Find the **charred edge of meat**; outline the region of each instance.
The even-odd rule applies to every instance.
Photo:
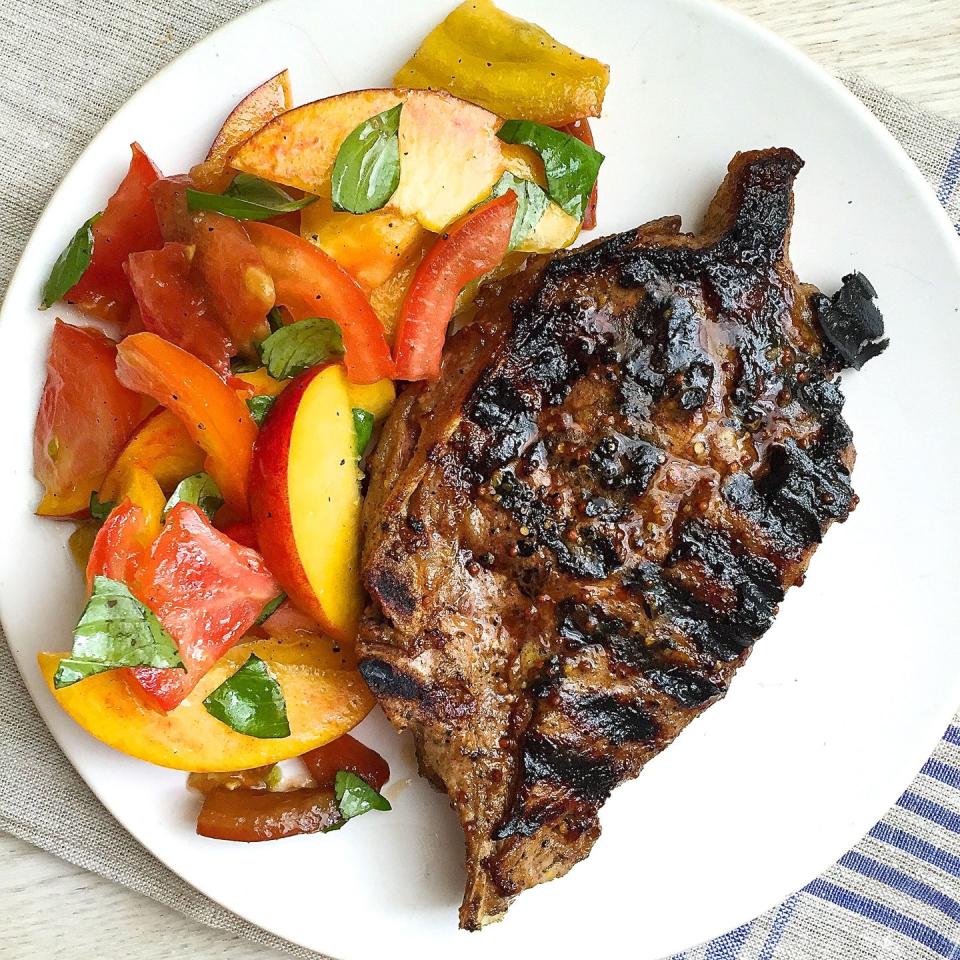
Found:
[[[620,746],[627,743],[649,742],[655,739],[659,730],[659,724],[642,705],[624,696],[596,693],[581,695],[573,693],[562,698],[562,709],[579,728],[589,735],[601,736],[613,746]]]
[[[643,564],[630,574],[626,586],[643,597],[650,619],[664,617],[680,628],[696,645],[699,650],[726,662],[734,661],[768,629],[784,596],[782,584],[776,568],[770,561],[737,548],[729,536],[699,520],[689,522],[682,529],[677,543],[664,569],[652,563]],[[736,595],[737,601],[733,611],[719,611],[703,600],[694,597],[686,587],[671,577],[671,566],[691,558],[701,565],[705,578],[728,588]]]
[[[371,658],[359,661],[358,670],[371,691],[377,698],[394,698],[416,702],[421,702],[427,698],[428,692],[419,681],[398,670],[391,664],[383,660]]]
[[[565,399],[574,383],[584,372],[584,367],[575,350],[567,349],[568,333],[577,323],[581,310],[572,304],[548,304],[542,289],[529,302],[513,304],[514,326],[510,337],[512,350],[500,369],[482,379],[465,409],[465,418],[458,432],[456,444],[462,448],[467,465],[483,479],[518,456],[537,432],[537,420],[544,406],[557,405]]]
[[[388,569],[378,566],[370,570],[366,577],[366,587],[369,593],[377,598],[386,616],[395,619],[399,618],[406,619],[412,616],[416,608],[417,600],[412,594],[408,585],[399,577]]]
[[[584,753],[580,744],[565,744],[534,733],[527,735],[523,746],[521,780],[510,818],[494,833],[495,839],[502,840],[514,835],[531,836],[549,819],[557,815],[558,791],[562,796],[558,801],[564,805],[584,804],[594,809],[605,801],[621,778],[613,761],[600,757],[593,757]],[[537,785],[547,787],[543,796],[537,797]]]
[[[656,689],[666,694],[683,707],[688,708],[701,707],[724,693],[724,687],[688,669],[677,667],[672,667],[667,669],[650,671],[647,676]]]
[[[839,356],[840,362],[836,366],[848,366],[858,370],[868,361],[883,352],[889,344],[889,340],[884,338],[884,323],[882,314],[874,303],[877,293],[871,282],[861,273],[856,272],[843,277],[841,288],[830,298],[818,293],[814,298],[813,303],[818,321],[829,345]]]
[[[838,457],[837,442],[850,434],[844,421],[838,420],[829,424],[820,441],[808,450],[801,449],[792,439],[781,445],[773,446],[768,453],[768,472],[757,481],[742,473],[732,475],[723,482],[722,492],[727,503],[761,529],[785,559],[797,559],[807,547],[820,543],[829,521],[846,519],[855,502],[849,472]]]
[[[653,639],[633,629],[621,618],[607,614],[599,605],[591,606],[568,598],[559,604],[557,610],[557,632],[564,640],[569,650],[574,651],[593,645],[600,646],[606,651],[613,669],[623,669],[629,674],[638,672],[648,680],[655,689],[667,695],[680,706],[686,708],[699,707],[724,693],[724,686],[692,668],[673,665],[664,654],[669,650],[663,641]]]

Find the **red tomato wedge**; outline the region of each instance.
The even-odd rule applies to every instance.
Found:
[[[108,470],[148,410],[146,400],[120,383],[115,372],[117,344],[98,331],[66,324],[57,320],[47,361],[47,376],[40,403],[34,432],[34,473],[46,490],[37,512],[45,516],[72,516],[86,513],[92,491],[98,488]]]
[[[199,835],[215,839],[243,842],[269,841],[302,834],[314,833],[337,824],[341,819],[333,790],[329,788],[302,788],[286,791],[270,791],[219,787],[205,797],[198,817],[196,831]]]
[[[138,304],[144,329],[160,336],[197,357],[225,378],[230,372],[229,359],[236,351],[230,339],[215,317],[200,286],[191,279],[191,249],[184,244],[167,242],[161,250],[140,252],[130,255],[127,264],[127,273]]]
[[[343,770],[355,773],[379,791],[389,778],[389,766],[384,758],[349,735],[345,734],[330,742],[303,755],[302,759],[318,787],[333,786],[337,772]]]
[[[195,253],[193,260],[193,273],[201,285],[222,326],[229,335],[239,352],[250,358],[258,358],[256,346],[271,333],[266,315],[275,304],[274,282],[266,270],[256,247],[238,221],[216,213],[205,212],[196,215]]]
[[[163,241],[167,242],[190,243],[194,241],[196,230],[193,215],[188,208],[186,190],[194,185],[189,175],[176,175],[156,180],[149,188],[149,194],[155,213]]]
[[[162,176],[138,144],[134,142],[131,146],[132,157],[128,171],[117,190],[108,202],[102,216],[92,227],[94,241],[91,261],[78,283],[65,294],[64,299],[86,313],[99,319],[124,324],[134,299],[123,268],[129,253],[158,248],[162,245],[160,230],[148,188]]]
[[[279,227],[263,223],[248,222],[245,227],[274,283],[276,302],[287,308],[295,321],[318,317],[330,318],[340,326],[345,349],[344,361],[349,381],[366,385],[392,376],[393,364],[381,324],[362,290],[353,278],[330,257],[307,241]]]
[[[211,368],[189,353],[151,333],[140,333],[126,338],[117,349],[117,375],[124,385],[151,397],[178,416],[192,439],[206,453],[205,467],[219,487],[227,503],[242,517],[248,516],[248,479],[253,445],[258,432],[243,401]]]
[[[591,148],[595,146],[593,134],[588,118],[583,118],[557,128],[563,132],[580,140]],[[590,230],[595,228],[597,224],[596,216],[598,196],[598,186],[595,182],[584,214],[583,225],[583,230]]]
[[[132,671],[148,698],[163,710],[173,709],[185,697],[204,673],[255,624],[266,604],[281,592],[259,554],[234,542],[213,527],[199,508],[183,501],[168,514],[163,529],[136,575],[134,593],[151,609],[174,640],[187,671],[137,667]]]
[[[153,474],[139,465],[132,464],[122,468],[118,498],[120,502],[110,513],[99,530],[91,548],[86,570],[88,592],[92,592],[93,578],[100,575],[131,585],[152,543],[160,533],[166,498]]]
[[[508,250],[510,235],[517,208],[517,196],[509,190],[500,197],[469,213],[438,239],[425,256],[413,277],[402,304],[396,334],[396,379],[407,380],[435,379],[439,376],[442,348],[459,292],[466,285],[499,265]]]
[[[150,523],[143,509],[126,498],[109,515],[97,534],[87,564],[86,575],[88,592],[92,589],[93,577],[104,576],[125,584],[131,584],[149,549]]]

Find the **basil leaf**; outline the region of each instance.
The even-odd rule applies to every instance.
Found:
[[[374,415],[365,409],[359,408],[353,408],[352,412],[356,436],[356,447],[358,456],[362,456],[372,436],[375,420]]]
[[[117,501],[100,501],[98,497],[97,491],[92,491],[89,503],[89,511],[93,519],[100,521],[105,521],[114,508],[117,506]]]
[[[130,593],[126,585],[102,576],[96,576],[93,583],[93,592],[75,629],[72,656],[61,663],[54,679],[57,688],[69,685],[96,673],[121,667],[147,666],[161,668],[184,667],[172,639],[153,613]]]
[[[337,772],[334,786],[337,803],[344,822],[372,810],[388,811],[392,809],[386,798],[355,773],[342,770]]]
[[[103,215],[98,212],[88,220],[78,229],[56,261],[43,288],[40,308],[45,310],[62,297],[79,281],[89,265],[92,257],[94,241],[92,227]]]
[[[283,316],[279,307],[274,306],[270,310],[267,315],[268,322],[271,332],[275,332],[284,326]]]
[[[162,515],[164,519],[179,502],[187,502],[197,505],[212,520],[215,513],[223,506],[224,500],[216,483],[209,474],[202,472],[183,479],[176,487],[165,505]]]
[[[186,193],[188,209],[195,211],[202,210],[220,213],[238,220],[265,220],[281,214],[299,211],[315,201],[318,197],[307,195],[297,201],[276,185],[250,174],[238,173],[224,194],[214,194],[187,188]]]
[[[286,594],[282,592],[274,598],[266,603],[260,615],[256,621],[256,625],[260,625],[270,618],[287,598]]]
[[[277,399],[275,396],[259,395],[247,398],[246,403],[252,418],[258,427],[263,425],[263,421]]]
[[[550,201],[546,193],[536,183],[518,178],[508,171],[504,173],[494,186],[491,196],[496,199],[511,189],[515,194],[518,202],[518,207],[510,237],[509,250],[516,250],[534,230],[545,212]]]
[[[258,361],[254,361],[244,358],[238,356],[230,359],[230,366],[231,374],[249,373],[259,369],[261,365]]]
[[[73,684],[94,675],[117,668],[112,664],[69,657],[64,657],[60,662],[54,677],[54,683],[56,690]]]
[[[332,172],[332,205],[335,210],[363,214],[382,208],[397,189],[400,178],[399,126],[402,104],[398,105],[363,122],[348,135],[339,149]]]
[[[333,356],[341,356],[344,351],[340,328],[333,320],[317,318],[303,320],[283,327],[272,334],[260,344],[261,358],[269,373],[274,379],[290,379]]]
[[[262,739],[284,738],[290,736],[290,730],[284,697],[277,681],[270,672],[265,662],[252,653],[241,668],[214,690],[203,702],[208,713],[239,733]]]
[[[500,139],[508,143],[526,145],[537,151],[543,160],[550,198],[560,205],[565,212],[578,219],[582,220],[601,165],[606,158],[600,153],[576,138],[551,127],[524,120],[507,120],[497,133]]]

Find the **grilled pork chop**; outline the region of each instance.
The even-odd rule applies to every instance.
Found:
[[[801,583],[808,561],[832,521],[845,519],[857,500],[849,483],[854,451],[835,380],[837,371],[878,351],[874,292],[860,275],[850,276],[833,302],[797,282],[787,255],[793,181],[803,163],[791,150],[738,154],[697,235],[681,234],[678,218],[667,218],[574,252],[540,258],[483,296],[476,318],[450,340],[438,382],[407,387],[390,417],[373,460],[364,520],[363,578],[372,599],[360,630],[360,669],[394,725],[414,732],[421,772],[448,793],[465,829],[468,877],[460,918],[467,930],[499,918],[522,890],[563,874],[588,854],[599,833],[598,810],[617,783],[632,777],[725,690],[759,636],[768,628],[787,587]]]

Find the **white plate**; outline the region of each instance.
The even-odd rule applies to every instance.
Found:
[[[31,693],[62,748],[99,797],[136,838],[187,881],[240,915],[295,942],[348,960],[520,956],[547,949],[561,956],[601,955],[628,943],[632,960],[658,957],[733,928],[802,886],[858,840],[889,807],[922,763],[960,700],[960,648],[955,635],[960,605],[960,513],[954,508],[960,453],[955,427],[960,406],[958,319],[960,260],[957,239],[925,182],[888,134],[841,86],[777,40],[726,10],[697,0],[503,0],[510,8],[612,65],[612,83],[596,140],[608,157],[601,179],[600,225],[608,233],[674,212],[694,226],[736,149],[790,144],[808,161],[798,183],[793,252],[799,275],[831,291],[853,267],[865,271],[879,289],[893,346],[861,374],[843,378],[859,456],[854,481],[863,502],[847,523],[830,531],[802,590],[793,591],[730,692],[634,782],[617,790],[602,814],[604,833],[591,856],[567,877],[523,894],[502,924],[471,936],[455,929],[462,882],[462,836],[445,799],[416,777],[409,743],[394,736],[380,714],[365,722],[360,735],[386,754],[403,789],[393,788],[394,813],[368,816],[340,833],[247,846],[200,839],[192,831],[197,804],[180,775],[127,759],[92,740],[59,711],[41,682],[33,656],[42,648],[65,648],[81,602],[80,582],[64,547],[65,527],[30,516],[38,491],[31,474],[30,437],[53,314],[36,313],[42,281],[66,240],[120,180],[134,138],[167,173],[181,171],[197,160],[222,118],[245,91],[284,66],[290,67],[297,102],[384,83],[453,0],[334,2],[275,0],[227,26],[177,60],[134,96],[82,154],[39,222],[8,292],[1,319],[8,435],[0,493],[0,600],[6,633]]]

